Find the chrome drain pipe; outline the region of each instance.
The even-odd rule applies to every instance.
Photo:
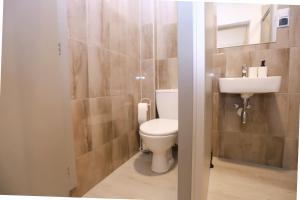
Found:
[[[248,114],[247,112],[248,106],[248,102],[249,98],[243,98],[243,109],[241,115],[241,120],[242,124],[246,124],[247,122],[247,118]]]

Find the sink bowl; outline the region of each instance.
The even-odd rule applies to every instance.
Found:
[[[270,77],[260,78],[239,77],[235,78],[220,78],[219,81],[220,91],[221,93],[244,94],[252,94],[250,95],[257,93],[269,93],[278,92],[280,88],[281,82],[281,76],[268,76]]]

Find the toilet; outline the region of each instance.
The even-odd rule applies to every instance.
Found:
[[[174,159],[172,153],[172,147],[176,144],[177,140],[178,128],[178,89],[170,89],[168,90],[156,90],[156,102],[159,118],[151,120],[144,122],[140,125],[140,131],[139,131],[143,144],[153,153],[152,158],[152,164],[151,168],[153,172],[162,173],[167,172],[172,166],[174,163]]]

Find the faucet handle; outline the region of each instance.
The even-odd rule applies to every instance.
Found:
[[[242,68],[242,77],[248,77],[248,67],[245,65],[243,65]]]
[[[248,71],[248,66],[246,64],[242,66],[242,70],[244,70]]]

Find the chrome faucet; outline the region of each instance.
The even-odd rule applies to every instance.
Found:
[[[245,65],[243,65],[242,68],[242,77],[248,77],[248,67]]]

